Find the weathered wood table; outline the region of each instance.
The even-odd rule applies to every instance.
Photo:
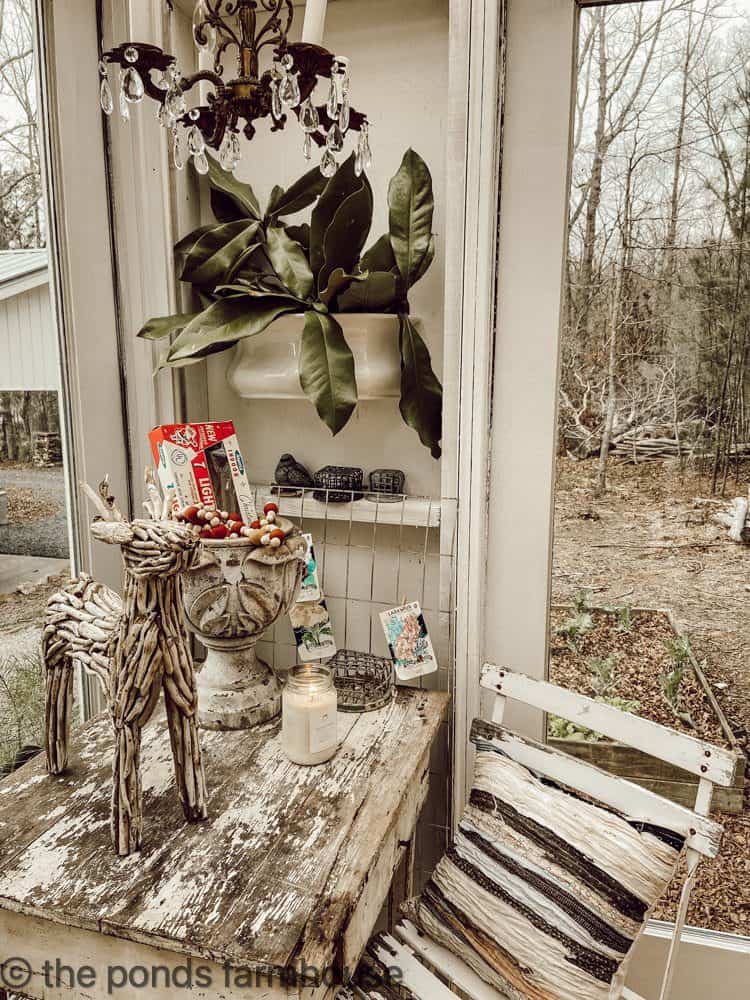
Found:
[[[338,715],[342,749],[330,763],[309,769],[293,765],[282,755],[277,726],[237,733],[202,732],[209,796],[209,821],[186,825],[172,786],[172,760],[165,720],[156,717],[144,732],[143,771],[145,826],[143,851],[123,860],[112,853],[109,829],[111,722],[98,718],[77,735],[69,773],[59,779],[47,776],[39,757],[0,783],[0,960],[7,990],[37,998],[179,997],[190,975],[195,998],[326,996],[333,976],[355,966],[388,894],[392,876],[408,852],[428,786],[429,753],[447,706],[448,695],[402,688],[390,707],[363,715]],[[304,991],[298,984],[303,966],[307,972]]]

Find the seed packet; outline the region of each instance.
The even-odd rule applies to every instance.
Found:
[[[298,602],[289,609],[289,617],[294,633],[299,655],[302,660],[319,659],[334,656],[337,650],[333,628],[325,600],[322,596],[318,601]]]
[[[306,561],[306,570],[297,599],[297,603],[305,603],[314,601],[319,602],[323,595],[320,587],[317,562],[313,539],[311,534],[302,534],[307,544]]]
[[[406,681],[435,672],[438,666],[429,634],[419,603],[413,602],[379,614],[398,680]]]

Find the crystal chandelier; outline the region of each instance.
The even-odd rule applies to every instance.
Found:
[[[358,132],[354,167],[359,175],[371,165],[368,118],[350,106],[349,60],[310,42],[290,43],[287,38],[293,19],[293,0],[197,0],[193,17],[193,38],[198,49],[213,56],[213,69],[182,76],[175,57],[153,45],[129,41],[103,53],[99,63],[101,108],[110,116],[116,104],[108,68],[118,65],[117,104],[122,120],[130,119],[130,105],[140,103],[145,95],[158,103],[157,119],[170,134],[173,163],[181,170],[190,156],[198,173],[205,174],[210,169],[206,149],[216,150],[222,168],[233,172],[241,160],[240,133],[250,140],[255,136],[257,119],[270,118],[272,132],[284,129],[290,112],[296,116],[303,134],[302,150],[306,159],[312,158],[313,143],[323,150],[319,168],[325,177],[333,176],[338,166],[336,157],[343,149],[348,131]],[[188,108],[186,94],[203,81],[214,87],[206,103]],[[225,82],[223,61],[231,47],[236,48],[237,76]],[[260,74],[259,55],[266,47],[272,47],[272,67]],[[326,102],[316,106],[313,94],[320,80],[328,81]]]

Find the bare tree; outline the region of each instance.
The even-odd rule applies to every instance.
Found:
[[[40,155],[37,125],[33,54],[33,13],[29,0],[0,0],[0,248],[18,248],[42,246],[44,242],[41,203]]]

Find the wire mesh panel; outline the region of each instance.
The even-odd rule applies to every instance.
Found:
[[[352,502],[338,502],[337,491],[305,490],[292,497],[270,484],[255,487],[257,507],[271,497],[279,504],[281,513],[313,536],[320,583],[332,621],[337,648],[388,658],[389,652],[379,617],[380,613],[407,602],[419,601],[439,665],[437,672],[410,682],[410,686],[453,691],[453,644],[454,598],[451,588],[456,502],[395,493],[382,500],[374,492]],[[448,837],[451,783],[451,722],[444,723],[431,757],[431,792],[423,812],[417,846],[417,877],[426,878],[445,848]],[[271,664],[280,676],[299,661],[292,628],[285,616],[258,645],[258,654]]]

